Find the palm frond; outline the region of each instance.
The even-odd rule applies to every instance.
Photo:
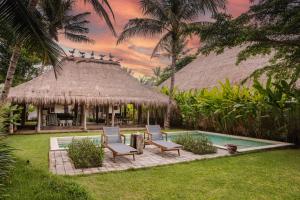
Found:
[[[45,31],[41,21],[39,21],[40,16],[36,10],[29,12],[23,0],[16,0],[12,1],[6,0],[0,0],[0,23],[2,22],[8,24],[12,31],[14,32],[16,40],[24,46],[30,48],[38,49],[39,53],[43,55],[44,60],[49,60],[56,70],[60,66],[56,64],[58,63],[61,56],[64,55],[64,52],[60,46],[50,38],[49,34]]]
[[[93,7],[95,11],[98,15],[100,17],[104,19],[107,25],[114,35],[116,36],[117,34],[111,20],[109,15],[105,8],[105,6],[109,8],[110,13],[113,17],[114,19],[114,14],[112,9],[108,1],[106,0],[102,0],[102,4],[99,0],[84,0],[85,3],[90,3]]]
[[[125,25],[123,32],[120,35],[118,39],[117,44],[121,43],[122,42],[131,37],[140,35],[148,37],[152,37],[155,35],[163,33],[165,31],[164,24],[164,23],[158,20],[147,18],[135,18],[135,19],[128,20],[130,21]]]
[[[171,33],[169,32],[165,34],[159,41],[153,50],[151,57],[152,58],[154,57],[157,52],[161,50],[165,50],[166,46],[166,45],[170,44],[171,38]]]
[[[80,34],[76,34],[72,32],[65,31],[64,33],[65,37],[66,38],[71,41],[75,42],[90,43],[94,43],[94,40],[91,39],[85,35]]]
[[[164,12],[163,5],[162,7],[161,1],[155,0],[141,0],[140,3],[140,5],[142,9],[143,14],[147,16],[148,15],[152,17],[156,18],[160,20],[166,20],[167,18],[166,14]]]
[[[201,14],[211,13],[213,15],[217,14],[220,9],[225,9],[227,1],[228,0],[187,0],[191,5],[193,8],[193,9],[198,15]]]

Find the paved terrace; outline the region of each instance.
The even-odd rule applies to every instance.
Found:
[[[178,163],[191,161],[225,156],[230,154],[226,150],[218,149],[217,153],[211,154],[201,155],[197,155],[187,151],[181,150],[181,156],[178,156],[177,152],[167,152],[161,153],[159,148],[148,144],[144,150],[144,153],[140,155],[136,155],[136,160],[134,161],[132,160],[132,156],[120,156],[116,157],[116,162],[113,162],[112,154],[109,150],[105,148],[105,157],[102,167],[81,169],[76,169],[70,160],[67,151],[63,150],[49,152],[49,166],[50,170],[53,174],[62,175],[71,175],[90,174],[125,170],[134,168],[135,169],[149,167],[165,165]]]

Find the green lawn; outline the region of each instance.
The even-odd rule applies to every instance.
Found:
[[[29,199],[81,199],[78,197],[85,197],[81,188],[85,188],[90,196],[94,199],[167,199],[300,199],[300,149],[279,150],[248,154],[238,156],[198,161],[189,163],[166,166],[145,169],[94,175],[71,177],[60,177],[48,174],[48,164],[49,139],[51,135],[40,135],[12,136],[5,140],[16,149],[15,154],[18,159],[16,168],[13,174],[9,191],[11,195],[8,199],[20,199],[24,200]],[[55,136],[69,135],[67,134],[55,134]],[[30,164],[26,164],[26,160],[30,160]]]

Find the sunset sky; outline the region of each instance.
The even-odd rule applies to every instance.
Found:
[[[66,50],[75,48],[78,50],[89,52],[93,51],[97,54],[107,54],[110,52],[115,56],[122,59],[121,63],[123,67],[131,68],[137,76],[144,75],[152,75],[152,69],[158,66],[164,67],[168,65],[170,61],[166,58],[156,58],[150,59],[150,56],[155,45],[158,41],[158,38],[154,38],[148,39],[136,37],[128,41],[117,46],[116,43],[116,39],[111,33],[103,21],[95,14],[90,6],[83,3],[83,1],[78,1],[81,2],[76,5],[76,12],[82,12],[89,11],[93,14],[88,18],[90,22],[89,27],[90,30],[89,37],[96,41],[94,44],[79,44],[61,38],[60,41],[61,46]],[[115,20],[114,25],[118,33],[120,33],[127,22],[130,18],[142,17],[141,9],[139,7],[138,0],[109,0],[110,3],[115,15]],[[246,11],[249,7],[249,0],[228,0],[227,8],[226,12],[234,16],[237,16],[241,13]],[[196,49],[199,45],[199,41],[195,39],[189,42],[189,46]],[[209,19],[209,16],[204,16],[199,19]]]

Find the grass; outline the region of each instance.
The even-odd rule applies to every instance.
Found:
[[[280,150],[247,154],[239,156],[197,161],[188,163],[157,167],[145,169],[111,173],[79,176],[73,177],[49,175],[48,166],[49,139],[53,134],[42,134],[44,135],[11,136],[5,140],[16,149],[15,154],[18,159],[17,168],[13,176],[11,186],[9,189],[11,195],[10,199],[69,199],[63,194],[75,195],[84,187],[93,199],[103,199],[107,200],[114,199],[216,199],[300,199],[300,149]],[[75,191],[69,188],[63,188],[64,181],[69,184],[78,183],[81,187]],[[35,196],[33,191],[36,191],[39,186],[42,186],[44,192],[38,196]],[[52,188],[52,184],[48,183],[52,181],[63,187],[57,187]],[[49,193],[56,190],[57,196],[51,197]],[[57,136],[70,135],[70,134],[54,134]],[[93,135],[96,133],[82,133],[85,135]],[[29,165],[26,164],[26,160],[30,161]],[[71,134],[73,135],[82,135],[82,134]]]

